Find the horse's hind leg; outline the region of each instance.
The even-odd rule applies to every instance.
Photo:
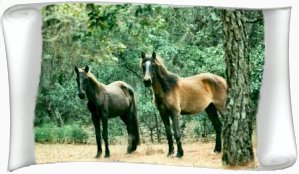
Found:
[[[215,105],[211,103],[205,110],[207,112],[208,116],[211,121],[216,133],[216,142],[214,152],[221,152],[222,145],[221,144],[221,135],[222,125],[219,119],[219,118]]]
[[[132,127],[129,123],[129,119],[128,114],[125,114],[121,116],[122,121],[125,123],[127,129],[128,137],[128,142],[127,153],[129,154],[133,152],[134,151],[133,148],[134,150],[133,146]],[[136,151],[136,146],[135,149]]]

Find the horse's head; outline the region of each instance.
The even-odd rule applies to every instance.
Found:
[[[87,73],[89,72],[89,68],[86,64],[85,68],[79,68],[75,66],[75,68],[74,68],[77,75],[76,79],[78,87],[78,96],[80,99],[84,99],[85,97],[85,93],[86,87],[85,82],[88,78]]]
[[[146,87],[150,87],[152,84],[154,76],[155,78],[156,64],[156,54],[154,51],[150,57],[150,55],[146,55],[143,51],[141,54],[141,65],[143,72],[144,76],[143,80],[144,84]]]

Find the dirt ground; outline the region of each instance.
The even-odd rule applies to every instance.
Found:
[[[131,154],[126,154],[126,145],[110,145],[110,158],[107,159],[103,157],[96,159],[94,157],[96,153],[96,145],[85,145],[63,144],[37,144],[35,149],[36,159],[37,163],[50,163],[59,162],[82,161],[94,161],[117,162],[129,162],[136,163],[159,164],[181,166],[191,166],[211,168],[224,168],[221,162],[222,153],[218,154],[213,153],[214,143],[209,143],[197,142],[199,143],[185,144],[183,146],[184,150],[184,154],[183,158],[179,159],[174,156],[170,157],[166,157],[168,145],[164,144],[155,144],[145,145],[145,144],[138,146],[137,151]],[[248,165],[236,168],[226,168],[231,169],[252,168],[257,167],[257,161],[256,161]],[[254,152],[256,152],[256,148],[254,148]]]

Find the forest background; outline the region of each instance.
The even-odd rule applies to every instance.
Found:
[[[142,143],[161,143],[166,142],[163,125],[157,109],[153,104],[151,91],[142,84],[142,72],[139,66],[140,55],[142,51],[149,53],[156,51],[163,59],[169,70],[182,77],[186,77],[204,72],[210,72],[226,78],[226,71],[223,29],[221,18],[221,9],[202,7],[174,7],[155,5],[107,5],[85,4],[61,4],[47,6],[42,9],[43,21],[43,40],[42,71],[40,79],[39,93],[36,100],[35,133],[35,141],[39,143],[84,143],[95,144],[95,136],[90,114],[86,106],[86,100],[80,100],[77,96],[77,85],[75,79],[74,66],[82,67],[89,64],[91,71],[101,83],[108,84],[117,80],[125,81],[135,89],[138,111],[138,118]],[[263,69],[264,55],[264,29],[262,11],[245,11],[244,13],[249,50],[251,79],[250,86],[251,92],[250,96],[254,102],[254,110],[257,110],[258,99]],[[193,142],[213,140],[215,136],[213,128],[205,112],[192,116],[182,116],[180,120],[183,141]],[[127,144],[127,138],[126,127],[119,118],[109,119],[109,140],[111,144]]]

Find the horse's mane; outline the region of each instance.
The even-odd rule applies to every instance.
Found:
[[[162,58],[158,56],[157,56],[155,60],[156,65],[161,66],[161,68],[163,68],[168,71],[166,67]]]
[[[89,70],[89,72],[87,72],[87,76],[92,83],[94,86],[95,84],[95,86],[97,90],[102,89],[104,89],[106,91],[104,86],[106,86],[104,84],[99,82],[95,76],[96,75],[92,74]]]
[[[157,76],[160,83],[163,91],[166,92],[167,92],[173,89],[173,88],[177,83],[177,81],[179,77],[175,74],[167,70],[167,69],[162,58],[157,56],[155,60],[155,62],[158,68],[156,69],[158,70],[157,72],[158,76]]]
[[[100,83],[94,75],[94,73],[93,75],[90,71],[87,73],[87,77],[96,84],[100,84]]]

